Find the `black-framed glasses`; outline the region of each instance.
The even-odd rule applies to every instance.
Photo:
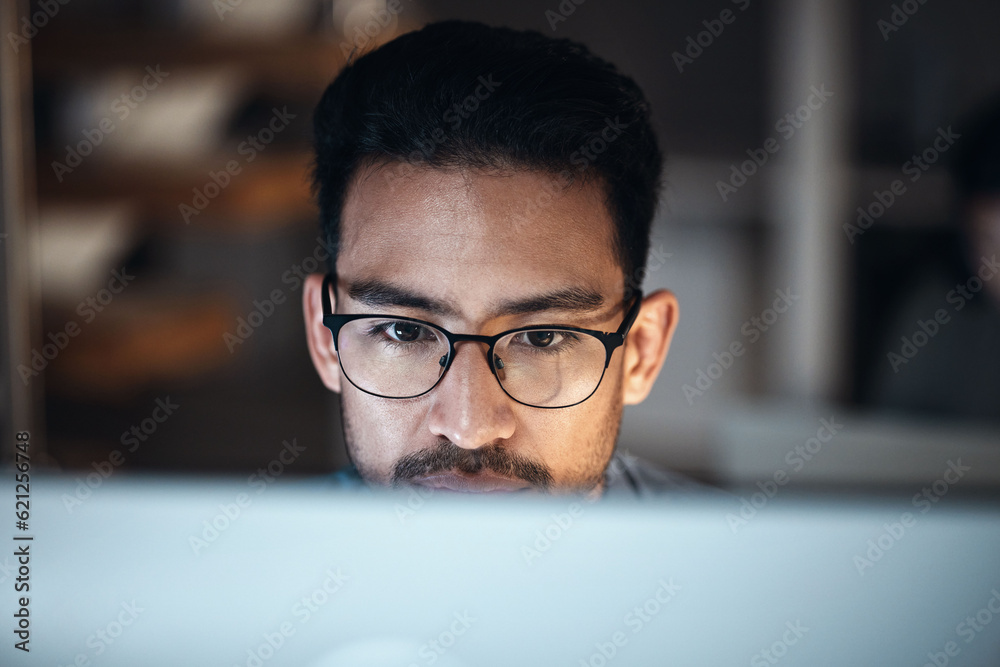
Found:
[[[617,331],[611,333],[559,325],[537,325],[510,330],[491,336],[452,333],[430,322],[401,316],[370,314],[333,314],[329,293],[334,275],[327,274],[323,282],[323,323],[331,332],[343,373],[352,384],[363,392],[384,398],[401,399],[415,398],[433,390],[449,369],[456,355],[455,343],[467,341],[489,345],[485,361],[505,393],[516,402],[533,407],[552,409],[574,406],[590,398],[601,382],[615,350],[622,345],[638,314],[642,298],[641,292],[636,295]]]

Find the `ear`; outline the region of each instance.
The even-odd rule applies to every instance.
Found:
[[[322,292],[323,274],[314,273],[307,276],[303,287],[303,307],[306,329],[307,343],[312,361],[324,385],[333,392],[341,392],[341,371],[331,332],[323,325]],[[336,311],[336,293],[335,286],[331,286],[331,305]]]
[[[623,399],[625,404],[636,404],[641,402],[648,396],[664,362],[677,324],[679,313],[677,300],[673,293],[666,290],[658,290],[644,297],[638,316],[627,337],[625,348],[624,365]]]

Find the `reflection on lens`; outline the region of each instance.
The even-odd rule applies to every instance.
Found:
[[[338,348],[342,369],[352,383],[366,391],[383,396],[401,398],[419,395],[433,387],[444,370],[449,350],[448,341],[442,332],[432,327],[407,321],[381,318],[367,318],[350,321],[341,329],[338,341]]]
[[[520,402],[540,407],[559,407],[577,403],[587,398],[596,388],[603,374],[606,352],[603,343],[590,335],[564,330],[545,330],[514,333],[502,338],[496,345],[496,354],[503,359],[504,376],[499,380],[507,393]]]

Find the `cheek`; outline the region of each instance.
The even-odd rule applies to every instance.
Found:
[[[365,478],[386,482],[395,463],[401,456],[427,445],[426,427],[422,433],[420,429],[426,408],[417,403],[409,401],[393,401],[368,395],[352,387],[341,396],[345,440],[352,459]]]
[[[526,414],[519,425],[525,446],[523,450],[543,460],[551,469],[556,486],[565,488],[574,487],[587,487],[599,480],[613,453],[622,416],[621,385],[621,367],[612,362],[596,393],[580,405],[560,410],[540,411],[543,415]]]

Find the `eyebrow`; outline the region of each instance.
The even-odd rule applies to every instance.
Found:
[[[371,279],[348,284],[347,293],[350,298],[374,309],[382,307],[413,308],[443,317],[458,317],[458,311],[448,303],[422,295],[407,288],[377,279]],[[580,287],[570,287],[520,299],[501,300],[493,309],[489,317],[521,315],[552,310],[558,310],[583,313],[597,310],[605,304],[605,299],[598,291]]]

